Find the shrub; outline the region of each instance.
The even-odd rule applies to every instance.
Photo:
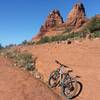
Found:
[[[93,33],[95,31],[100,30],[100,19],[99,19],[95,17],[94,16],[88,24],[87,24],[83,30],[84,31],[90,33],[88,32]]]
[[[19,66],[23,67],[28,70],[33,71],[35,68],[33,61],[32,55],[28,53],[21,53],[17,54],[16,58],[15,58],[18,65],[21,65]]]
[[[51,42],[55,41],[59,41],[62,40],[62,35],[58,35],[56,36],[52,36],[51,38]]]
[[[68,33],[72,31],[72,28],[70,27],[66,27],[65,32],[64,30],[63,34]]]
[[[35,61],[34,63],[35,59],[34,57],[34,61],[31,54],[27,53],[19,53],[17,54],[15,59],[19,66],[20,65],[22,67],[24,67],[28,70],[33,71],[35,68]]]
[[[29,41],[31,42],[27,42],[27,45],[34,45],[36,43],[33,41]]]
[[[29,41],[25,40],[19,45],[33,45],[37,43],[33,41]]]
[[[83,33],[82,32],[78,32],[74,33],[75,32],[68,34],[63,34],[49,37],[49,36],[44,37],[40,39],[37,43],[37,44],[41,44],[49,42],[60,41],[64,41],[70,39],[79,38],[83,37]]]
[[[0,50],[4,48],[3,47],[0,43]]]
[[[8,44],[10,45],[6,45],[5,48],[10,48],[14,46],[16,46],[16,44]]]
[[[100,37],[100,31],[97,31],[93,33],[93,37]]]
[[[22,43],[22,45],[26,45],[28,41],[26,40],[25,39]]]
[[[32,54],[25,52],[20,52],[16,50],[7,49],[3,49],[5,50],[2,50],[2,54],[6,57],[14,60],[15,64],[26,69],[30,71],[33,71],[34,70],[36,66],[36,62],[37,58],[32,56]]]
[[[42,37],[39,41],[39,43],[45,43],[50,42],[50,37],[46,36],[44,37]]]

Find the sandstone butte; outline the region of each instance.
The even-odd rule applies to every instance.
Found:
[[[67,18],[65,22],[63,21],[63,17],[61,15],[59,10],[55,9],[49,13],[49,14],[46,19],[44,23],[41,27],[39,32],[36,37],[33,37],[33,40],[40,39],[42,37],[47,35],[47,36],[60,34],[67,28],[75,29],[79,29],[81,27],[87,22],[88,22],[88,19],[86,17],[85,8],[83,4],[81,3],[76,3],[73,7],[71,11],[69,13]]]

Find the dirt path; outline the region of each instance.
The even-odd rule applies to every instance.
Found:
[[[11,63],[8,59],[4,59],[6,58],[0,56],[0,100],[63,100],[51,90],[44,84],[38,80],[37,80],[34,78],[26,71],[21,70],[18,68],[13,67]]]
[[[57,68],[57,64],[54,63],[55,59],[57,59],[61,62],[69,66],[74,70],[73,74],[82,76],[81,77],[80,80],[83,84],[83,88],[82,92],[79,97],[74,100],[99,100],[100,98],[100,39],[96,39],[92,40],[85,40],[81,42],[76,41],[70,45],[68,45],[65,43],[59,43],[61,44],[54,43],[39,45],[35,46],[31,46],[21,47],[21,50],[27,50],[33,54],[34,55],[38,57],[37,65],[38,69],[44,76],[45,81],[47,81],[50,74],[53,70]]]

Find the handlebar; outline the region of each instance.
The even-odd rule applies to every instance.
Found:
[[[63,64],[62,64],[57,60],[54,61],[61,66],[68,68],[69,68],[69,67]]]

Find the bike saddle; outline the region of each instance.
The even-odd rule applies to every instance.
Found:
[[[55,60],[56,63],[64,67],[69,68],[69,67],[63,64],[62,64],[57,60]]]
[[[69,73],[73,72],[73,70],[68,70],[68,74]]]
[[[80,76],[76,76],[76,78],[82,78]]]
[[[59,61],[55,60],[55,62],[59,64]]]

